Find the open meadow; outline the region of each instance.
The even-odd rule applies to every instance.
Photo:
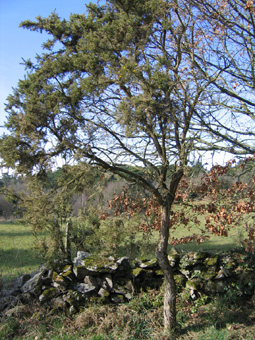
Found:
[[[0,274],[4,282],[9,281],[23,274],[28,273],[35,271],[42,262],[42,258],[38,255],[34,247],[34,237],[31,231],[31,228],[25,225],[11,222],[7,223],[3,221],[0,225]]]

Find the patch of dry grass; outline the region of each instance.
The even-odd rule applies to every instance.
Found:
[[[92,305],[81,312],[72,316],[66,315],[62,312],[46,309],[37,303],[15,308],[0,321],[0,339],[27,340],[118,340],[168,340],[173,338],[166,334],[163,325],[162,294],[155,291],[139,295],[128,304],[112,305]],[[251,299],[245,301],[240,299],[227,300],[219,297],[208,303],[197,303],[197,308],[193,308],[195,301],[187,300],[185,296],[180,296],[177,304],[180,327],[179,335],[174,338],[178,340],[255,340],[255,302]]]

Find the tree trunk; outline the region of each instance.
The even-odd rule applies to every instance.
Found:
[[[156,253],[158,262],[163,272],[165,284],[164,305],[164,327],[171,331],[175,331],[177,326],[176,317],[176,286],[173,271],[173,269],[170,264],[168,258],[167,250],[169,238],[170,218],[170,214],[171,208],[175,198],[175,194],[179,183],[183,175],[183,171],[181,170],[173,176],[169,189],[168,193],[165,197],[161,205],[161,226],[159,240],[157,247]]]
[[[158,262],[163,272],[165,284],[164,303],[164,326],[166,329],[175,330],[176,328],[176,287],[172,267],[171,267],[168,259],[167,248],[169,236],[170,215],[170,211],[171,205],[169,199],[167,199],[162,207],[161,226],[160,235],[156,253]]]
[[[71,228],[71,222],[67,222],[66,224],[65,237],[65,256],[66,260],[71,261],[71,244],[70,240]]]

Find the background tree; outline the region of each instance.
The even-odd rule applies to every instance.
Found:
[[[254,153],[253,141],[247,146],[247,133],[240,128],[235,120],[231,121],[231,129],[225,118],[225,113],[219,110],[220,98],[214,85],[221,76],[222,69],[213,69],[209,75],[199,65],[200,60],[210,60],[210,51],[203,47],[205,42],[201,38],[201,20],[197,22],[197,10],[190,1],[134,0],[108,0],[104,6],[89,4],[87,15],[71,15],[69,21],[61,20],[54,12],[47,18],[37,17],[35,22],[23,21],[22,26],[34,31],[45,31],[53,37],[45,43],[45,53],[37,57],[36,63],[26,62],[27,76],[8,98],[7,111],[9,115],[6,126],[10,133],[1,137],[1,154],[4,166],[13,168],[27,176],[41,176],[60,156],[67,162],[77,163],[87,159],[93,166],[98,166],[142,187],[155,197],[161,209],[160,233],[156,254],[165,279],[164,318],[165,328],[176,329],[176,291],[173,273],[167,257],[171,209],[178,186],[185,172],[189,161],[195,159],[202,150],[221,150],[243,154]],[[142,171],[136,172],[130,169],[129,164],[138,165]],[[251,118],[250,126],[254,126]]]

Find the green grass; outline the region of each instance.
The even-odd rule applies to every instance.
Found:
[[[0,274],[4,282],[7,282],[23,274],[32,272],[38,268],[38,265],[42,263],[42,259],[37,253],[34,247],[34,237],[32,234],[31,230],[28,226],[16,223],[0,223]]]

